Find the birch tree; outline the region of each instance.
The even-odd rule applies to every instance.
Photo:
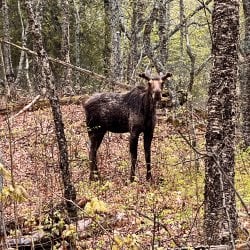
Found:
[[[10,96],[12,91],[13,91],[15,78],[14,73],[12,62],[11,49],[10,45],[8,44],[3,44],[3,55],[4,63],[6,78],[7,82],[5,82],[5,86],[6,90],[8,96]],[[9,13],[9,9],[7,0],[3,0],[2,3],[2,14],[3,24],[2,22],[3,30],[3,39],[8,42],[9,40],[10,42],[10,32]]]
[[[121,56],[122,58],[121,43],[121,28],[120,24],[121,12],[121,1],[111,0],[104,0],[105,18],[105,41],[104,58],[106,66],[106,74],[112,79],[116,81],[121,80],[122,74],[122,63]]]
[[[244,48],[244,55],[245,61],[243,67],[243,78],[241,82],[241,97],[242,101],[241,105],[242,109],[242,117],[243,123],[242,128],[245,147],[250,147],[250,1],[248,0],[243,0],[243,5],[245,21],[245,27]]]
[[[74,44],[75,60],[75,64],[76,66],[80,66],[80,31],[81,27],[80,22],[80,3],[77,2],[79,1],[73,0],[74,10],[75,23]],[[80,80],[80,76],[79,72],[76,72],[75,75],[75,80],[77,88],[79,89]]]
[[[38,62],[40,66],[39,68],[44,87],[48,93],[47,93],[51,106],[53,116],[54,120],[55,128],[59,151],[59,164],[61,172],[64,188],[64,196],[66,200],[67,208],[70,218],[76,217],[76,209],[72,202],[74,202],[76,198],[76,192],[71,180],[71,175],[69,169],[69,163],[68,154],[67,143],[64,131],[64,126],[58,97],[55,86],[53,73],[51,69],[47,53],[44,48],[42,36],[41,31],[41,23],[39,17],[35,14],[33,6],[31,0],[25,0],[25,5],[27,10],[28,16],[28,20],[32,36],[35,49],[38,55]]]
[[[62,29],[62,33],[61,52],[62,60],[66,62],[66,63],[70,63],[70,38],[69,19],[69,3],[67,0],[63,0],[62,2],[61,0],[61,5],[62,21],[61,25]],[[68,86],[71,85],[72,69],[69,67],[67,67],[64,71],[64,77],[63,82],[64,80],[64,86]]]
[[[235,112],[237,71],[238,57],[237,51],[238,47],[239,25],[239,0],[214,0],[214,8],[212,16],[213,36],[212,52],[213,58],[213,67],[211,71],[211,80],[209,86],[209,96],[207,105],[208,109],[208,120],[206,136],[206,143],[207,157],[205,163],[205,208],[204,227],[207,245],[229,244],[234,247],[237,225],[237,218],[234,185],[234,179],[235,173],[234,169],[235,161],[234,153],[235,147]]]
[[[127,81],[129,82],[134,78],[136,70],[137,67],[143,52],[142,36],[142,32],[144,25],[145,21],[143,17],[143,16],[146,6],[143,0],[134,0],[132,3],[132,8],[131,29],[131,33],[130,31],[131,36],[129,42],[130,49],[129,50],[128,56],[127,73]]]

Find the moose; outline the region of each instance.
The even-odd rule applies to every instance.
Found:
[[[160,74],[156,76],[152,76],[147,73],[142,73],[138,75],[147,81],[148,83],[147,87],[141,86],[137,86],[127,93],[99,93],[95,94],[86,101],[84,105],[88,134],[90,141],[89,161],[90,167],[90,179],[91,181],[100,179],[97,164],[97,151],[106,132],[109,131],[115,133],[124,133],[129,132],[130,134],[129,145],[130,143],[131,166],[130,181],[133,182],[135,178],[135,170],[137,159],[137,151],[139,135],[142,133],[144,134],[144,146],[146,166],[147,168],[146,179],[148,180],[152,179],[151,168],[151,144],[156,121],[156,103],[161,100],[163,86],[167,79],[171,77],[172,73]]]

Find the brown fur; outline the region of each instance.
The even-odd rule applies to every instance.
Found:
[[[90,180],[95,180],[99,178],[96,155],[99,147],[106,132],[109,131],[116,133],[121,133],[130,132],[130,138],[131,170],[130,180],[134,182],[135,172],[135,167],[137,159],[137,149],[139,134],[144,133],[144,147],[147,170],[147,180],[152,179],[151,170],[151,142],[153,137],[153,133],[155,125],[156,115],[156,104],[161,98],[161,93],[164,81],[172,75],[168,73],[163,76],[158,76],[153,78],[144,74],[139,75],[148,81],[148,86],[147,88],[140,86],[136,87],[129,92],[123,94],[113,93],[103,93],[95,94],[86,101],[85,106],[86,120],[90,142],[90,151],[89,155],[90,165]]]

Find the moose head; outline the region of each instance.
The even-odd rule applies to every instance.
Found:
[[[140,76],[140,77],[148,81],[148,89],[150,94],[151,92],[152,98],[156,101],[160,101],[162,96],[162,91],[164,84],[165,81],[173,75],[170,73],[166,73],[164,76],[161,72],[160,74],[156,76],[152,76],[146,73],[142,73],[138,75]]]

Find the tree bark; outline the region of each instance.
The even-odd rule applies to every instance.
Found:
[[[120,81],[122,77],[122,73],[123,67],[122,69],[121,50],[121,32],[120,19],[121,15],[120,10],[120,1],[110,0],[104,0],[105,18],[105,41],[104,52],[105,74],[106,76],[115,81]]]
[[[162,72],[162,73],[166,71],[166,63],[168,59],[168,52],[169,30],[169,8],[170,0],[158,0],[154,2],[154,5],[150,15],[145,24],[143,41],[144,43],[144,49],[145,53],[155,67],[157,72]],[[154,27],[154,23],[156,23],[158,27],[158,32],[159,42],[157,47],[153,48],[151,41],[151,36]]]
[[[159,46],[159,58],[164,68],[165,71],[166,69],[166,63],[168,59],[168,51],[169,45],[168,47],[169,40],[169,36],[168,38],[169,33],[170,23],[169,17],[170,13],[170,1],[168,0],[160,0],[159,3],[158,26]]]
[[[22,50],[20,56],[18,68],[15,81],[14,86],[18,86],[21,82],[23,76],[26,76],[27,86],[31,95],[33,94],[34,90],[29,78],[29,61],[28,56],[26,52]],[[25,27],[23,19],[23,16],[21,8],[21,4],[20,0],[17,1],[18,7],[18,13],[20,18],[21,30],[22,30],[21,34],[22,46],[25,47],[27,46],[27,37],[28,25]]]
[[[235,130],[236,90],[237,72],[238,56],[237,51],[238,47],[239,25],[239,4],[238,0],[214,0],[214,9],[212,17],[213,33],[213,43],[212,47],[213,63],[213,67],[211,71],[211,81],[209,86],[208,111],[208,120],[206,136],[206,149],[208,155],[205,162],[205,201],[204,228],[207,245],[228,244],[234,247],[234,241],[236,236],[237,220],[234,185],[234,171],[235,159],[234,154]]]
[[[111,6],[110,0],[104,0],[104,8],[105,12],[104,23],[105,32],[104,37],[104,47],[103,51],[104,65],[104,73],[106,77],[110,77],[111,53],[111,23],[110,25],[111,19]]]
[[[185,17],[184,12],[184,0],[179,0],[180,12],[180,16],[179,14],[180,18],[180,48],[181,52],[180,50],[181,57],[183,57],[184,47],[184,23],[183,21]]]
[[[61,50],[61,54],[62,60],[66,62],[66,63],[70,63],[70,41],[69,22],[69,4],[68,0],[63,0],[61,3],[62,21],[61,25],[62,29],[62,35]],[[64,73],[63,86],[70,86],[71,84],[72,70],[70,67],[66,67],[68,68],[64,69]]]
[[[145,53],[147,56],[151,61],[155,68],[158,73],[163,72],[164,72],[165,69],[160,60],[155,54],[153,48],[151,44],[151,35],[154,25],[154,23],[158,18],[159,9],[159,5],[158,1],[159,0],[155,1],[153,8],[149,17],[145,24],[143,40],[144,45],[144,49]]]
[[[7,82],[5,84],[6,91],[8,96],[10,96],[12,93],[14,86],[14,82],[15,78],[14,73],[12,62],[11,50],[10,45],[6,44],[3,44],[3,53],[4,63],[6,78]],[[5,41],[10,41],[9,13],[8,4],[7,5],[7,0],[3,0],[2,2],[2,6],[3,32],[3,37]]]
[[[76,192],[71,180],[71,175],[69,169],[68,153],[66,137],[65,137],[63,120],[58,97],[56,91],[55,87],[53,74],[51,69],[48,56],[44,48],[41,31],[41,24],[38,18],[35,18],[35,14],[33,9],[31,0],[25,0],[25,3],[28,15],[28,20],[36,51],[38,55],[38,60],[40,67],[41,74],[44,85],[47,90],[52,110],[55,126],[55,130],[58,144],[60,161],[59,163],[61,171],[64,188],[64,196],[66,200],[66,203],[69,216],[72,218],[76,217],[76,209],[72,202],[75,202],[76,196]]]
[[[80,31],[81,27],[80,22],[80,4],[74,0],[73,1],[74,6],[75,26],[76,24],[75,31],[75,42],[74,40],[75,48],[75,64],[76,66],[80,66]],[[75,80],[76,86],[79,90],[80,86],[80,74],[79,72],[75,72]]]
[[[127,81],[130,82],[134,78],[136,70],[136,68],[138,65],[142,52],[142,30],[144,26],[143,14],[145,10],[145,6],[144,1],[138,0],[134,0],[132,4],[133,12],[131,22],[131,37],[129,42],[130,44],[130,51],[128,56],[127,75]]]
[[[242,122],[243,120],[242,128],[244,143],[246,148],[250,146],[250,1],[248,0],[243,0],[243,5],[245,21],[245,28],[244,47],[244,51],[245,63],[243,66],[243,78],[241,82],[241,97],[242,103],[241,101]]]

